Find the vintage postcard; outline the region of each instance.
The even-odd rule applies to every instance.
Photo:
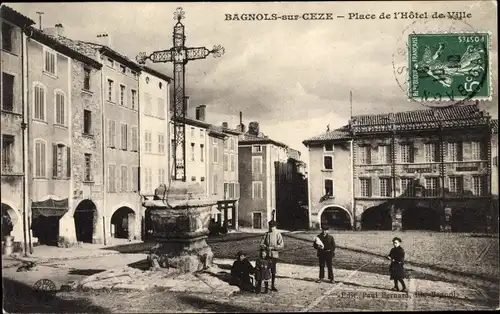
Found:
[[[3,312],[175,313],[180,312],[299,312],[478,310],[498,310],[500,300],[498,170],[498,5],[496,1],[455,1],[207,2],[14,2],[1,4],[1,175]]]

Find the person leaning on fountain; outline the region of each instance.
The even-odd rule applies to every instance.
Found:
[[[265,234],[261,241],[260,246],[261,249],[265,249],[268,253],[271,263],[271,276],[272,274],[271,283],[271,291],[277,291],[275,284],[276,272],[276,268],[277,260],[279,256],[279,252],[284,246],[283,238],[281,234],[277,229],[276,221],[272,220],[269,223],[269,231],[265,233]]]

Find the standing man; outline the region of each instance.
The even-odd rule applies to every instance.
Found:
[[[276,269],[277,260],[279,256],[278,251],[284,247],[283,239],[281,233],[277,230],[276,225],[277,227],[276,221],[272,220],[269,223],[269,231],[265,233],[264,237],[262,239],[260,245],[261,249],[265,249],[268,253],[268,255],[271,261],[271,291],[277,292],[275,285]]]
[[[319,278],[316,282],[320,283],[324,278],[324,267],[326,263],[328,271],[328,278],[330,283],[335,283],[333,274],[332,259],[335,254],[335,249],[336,247],[334,239],[332,235],[328,234],[328,227],[325,225],[322,226],[322,231],[315,239],[313,246],[317,251],[317,255],[319,259]]]

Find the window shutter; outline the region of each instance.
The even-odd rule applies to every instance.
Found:
[[[108,136],[108,147],[112,147],[113,146],[112,143],[112,124],[110,119],[107,120]]]
[[[457,145],[457,161],[463,161],[463,144],[462,142],[458,142]]]
[[[443,143],[439,142],[434,144],[435,156],[435,161],[437,162],[441,161],[441,155],[440,151],[441,152],[440,148]]]
[[[69,147],[67,147],[67,170],[66,168],[67,172],[67,178],[71,178],[71,148]]]
[[[57,177],[58,172],[57,165],[57,148],[58,150],[57,144],[53,144],[53,166],[52,164],[53,170],[53,177]]]
[[[409,162],[412,163],[414,162],[415,158],[415,149],[413,144],[409,144]]]
[[[121,186],[120,182],[121,176],[121,167],[116,167],[115,170],[115,174],[114,178],[115,182],[115,191],[117,192],[121,191]]]

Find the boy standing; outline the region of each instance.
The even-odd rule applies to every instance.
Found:
[[[399,291],[398,282],[402,283],[402,290],[400,291],[406,292],[406,286],[404,282],[404,266],[403,268],[405,254],[404,249],[399,245],[402,241],[400,238],[396,237],[392,240],[394,246],[387,257],[391,262],[389,269],[390,275],[390,279],[394,281],[394,286],[391,290],[395,291]]]

